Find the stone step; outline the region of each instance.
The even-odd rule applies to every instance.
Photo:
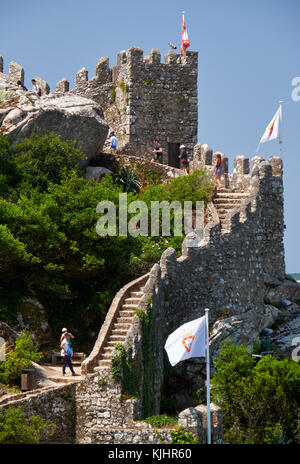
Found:
[[[130,293],[130,297],[135,298],[139,298],[139,299],[143,296],[143,292],[141,291],[133,291]]]
[[[122,335],[126,336],[127,332],[127,329],[115,329],[113,328],[111,332],[111,335],[114,336],[118,335]]]
[[[132,317],[119,316],[118,318],[117,316],[116,323],[120,324],[119,323],[131,324],[132,322]]]
[[[240,206],[240,203],[236,204],[223,204],[215,205],[215,206],[218,211],[221,210],[228,210],[236,208]]]
[[[130,323],[123,323],[115,322],[113,326],[113,330],[125,330],[127,331],[129,329],[130,325]]]
[[[124,309],[126,310],[121,309],[118,314],[118,317],[132,318],[134,316],[135,312],[134,310]]]
[[[223,198],[222,198],[215,198],[213,201],[213,203],[217,205],[222,204],[240,204],[242,200],[242,199]]]
[[[128,304],[124,303],[122,306],[122,309],[127,310],[125,309],[137,310],[138,308],[138,304]]]
[[[215,195],[214,200],[218,198],[226,198],[239,199],[243,199],[247,197],[248,197],[248,193],[232,192],[220,192],[220,191]]]
[[[126,334],[111,334],[109,337],[108,341],[111,341],[115,343],[115,344],[124,342],[125,340]]]
[[[122,339],[121,341],[121,339],[117,341],[111,340],[107,341],[105,346],[109,347],[110,345],[112,348],[116,345],[118,345],[118,344],[123,342],[124,340]]]
[[[131,298],[126,298],[125,300],[125,304],[131,304],[138,305],[138,304],[140,300],[140,298],[138,297],[129,297]]]
[[[217,211],[220,217],[221,214],[222,215],[228,215],[226,214],[234,210],[236,208],[231,208],[229,209],[225,209],[227,210],[223,209],[217,210]]]

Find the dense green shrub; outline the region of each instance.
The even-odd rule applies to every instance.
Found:
[[[18,172],[18,169],[13,159],[13,153],[7,137],[3,137],[0,133],[0,196],[6,196],[9,192],[10,188],[16,185],[21,178]]]
[[[144,419],[142,421],[150,424],[154,427],[160,428],[172,425],[176,425],[178,422],[178,418],[176,417],[167,416],[166,414],[162,414],[162,415],[151,416]]]
[[[36,444],[41,442],[45,442],[55,433],[55,425],[52,423],[47,423],[45,419],[38,415],[34,415],[27,419],[24,416],[19,406],[15,408],[10,407],[5,411],[0,411],[0,444]]]
[[[32,368],[32,361],[37,362],[41,359],[42,355],[38,351],[38,346],[34,344],[29,333],[27,331],[23,331],[17,339],[16,341],[15,348],[6,350],[5,356],[5,360],[0,363],[0,382],[12,384],[19,383],[22,370]]]
[[[190,432],[185,432],[183,426],[179,426],[177,429],[169,431],[172,439],[171,443],[174,444],[198,444],[198,439]]]
[[[263,357],[257,364],[251,356],[248,349],[243,346],[235,346],[227,341],[223,344],[215,363],[216,371],[212,380],[212,399],[223,409],[224,419],[224,426],[226,439],[229,443],[258,444],[274,442],[299,441],[300,386],[300,364],[290,359],[278,360],[270,355]]]
[[[35,187],[43,191],[47,189],[50,183],[60,183],[67,171],[76,169],[79,173],[78,163],[82,156],[81,152],[75,147],[75,142],[71,141],[61,141],[60,137],[50,132],[49,134],[42,137],[33,134],[30,138],[27,138],[20,142],[15,144],[13,148],[13,159],[22,178],[23,189],[29,189],[28,185]]]

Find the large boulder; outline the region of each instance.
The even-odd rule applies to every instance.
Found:
[[[281,306],[284,301],[287,300],[300,305],[300,284],[292,280],[286,279],[281,284],[276,287],[270,289],[265,296],[265,302],[270,305],[278,307]]]
[[[16,317],[18,322],[17,329],[20,331],[24,330],[28,330],[34,342],[38,343],[39,347],[43,347],[45,345],[51,340],[52,336],[52,331],[47,319],[46,312],[42,305],[36,300],[32,298],[24,298],[18,310],[18,312]]]
[[[18,338],[19,334],[6,323],[2,321],[0,321],[0,345],[2,345],[4,340],[6,344],[7,344],[13,347],[15,346],[16,339]]]
[[[214,324],[210,336],[210,345],[213,354],[217,354],[220,346],[220,343],[228,339],[237,346],[242,344],[251,350],[254,342],[260,342],[260,332],[266,327],[268,327],[274,323],[278,315],[277,310],[268,304],[264,309],[264,312],[255,309],[247,311],[244,313],[218,320]]]
[[[100,107],[93,101],[74,94],[52,94],[38,97],[32,92],[25,92],[17,89],[12,97],[7,100],[1,107],[0,118],[0,131],[3,135],[7,135],[11,143],[17,142],[34,133],[38,135],[43,135],[49,132],[53,132],[60,136],[62,140],[76,140],[77,146],[82,152],[84,156],[80,163],[81,167],[85,167],[91,158],[95,157],[102,149],[108,133],[108,126],[103,117],[103,113]]]

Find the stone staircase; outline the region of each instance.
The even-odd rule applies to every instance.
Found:
[[[228,213],[234,209],[239,207],[242,201],[243,200],[248,197],[248,193],[240,191],[233,191],[227,188],[223,188],[218,191],[213,199],[213,203],[216,209],[219,216],[222,231],[224,228],[224,220]]]
[[[93,369],[96,371],[103,368],[111,368],[111,359],[114,352],[114,346],[117,344],[124,344],[126,338],[127,332],[132,323],[132,320],[136,310],[138,309],[139,302],[143,294],[143,288],[130,292],[130,296],[126,298],[124,302],[119,309],[112,327],[109,334],[106,342],[100,354],[98,365],[100,367]]]

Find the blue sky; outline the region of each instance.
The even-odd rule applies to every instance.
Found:
[[[163,56],[168,50],[170,41],[180,48],[181,34],[181,11],[186,10],[185,17],[192,50],[199,51],[199,76],[198,81],[199,115],[198,142],[210,145],[214,151],[221,151],[229,157],[229,169],[233,170],[233,157],[239,154],[252,158],[265,128],[277,110],[279,100],[283,100],[283,149],[285,216],[286,230],[285,237],[286,269],[288,273],[300,272],[300,247],[298,241],[300,226],[299,208],[300,112],[300,101],[296,102],[292,100],[292,80],[300,75],[300,30],[299,26],[300,0],[153,0],[148,2],[133,0],[108,2],[100,0],[73,0],[25,1],[15,0],[1,4],[0,53],[4,59],[4,72],[8,73],[9,61],[16,61],[25,68],[25,84],[29,87],[32,76],[38,75],[45,79],[53,91],[59,79],[66,77],[73,89],[75,74],[80,68],[87,67],[90,78],[95,75],[95,64],[101,56],[109,56],[111,66],[115,66],[117,53],[132,46],[142,47],[146,56],[152,48],[158,48]],[[272,141],[261,145],[259,154],[266,158],[280,154],[278,141]]]

